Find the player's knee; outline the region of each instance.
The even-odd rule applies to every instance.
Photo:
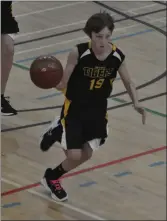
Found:
[[[87,160],[91,159],[93,151],[92,153],[92,150],[88,151],[84,151],[83,154],[85,160]]]
[[[82,150],[80,149],[76,149],[78,150],[72,149],[74,150],[69,150],[67,154],[68,159],[74,161],[80,161],[82,158]]]
[[[85,160],[89,160],[92,156],[93,152],[92,148],[90,147],[88,143],[86,143],[85,145],[84,143],[83,154]]]

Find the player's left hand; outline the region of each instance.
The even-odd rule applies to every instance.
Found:
[[[145,124],[146,122],[146,112],[144,108],[139,105],[134,105],[134,109],[139,113],[142,115],[142,123]]]

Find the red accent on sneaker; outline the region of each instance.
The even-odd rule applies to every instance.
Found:
[[[58,190],[62,190],[63,189],[61,185],[59,180],[53,180],[49,181],[52,183],[52,186],[53,184],[57,191]]]

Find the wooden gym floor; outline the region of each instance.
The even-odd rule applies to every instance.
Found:
[[[166,220],[166,102],[166,54],[165,45],[166,19],[165,2],[103,2],[103,6],[93,2],[70,2],[14,2],[14,13],[20,25],[20,32],[16,38],[14,63],[7,87],[6,95],[11,97],[11,104],[19,110],[19,115],[1,118],[1,187],[2,191],[1,208],[1,217],[4,221],[8,219],[17,220],[151,220]],[[142,104],[147,109],[147,125],[142,125],[141,118],[133,109],[132,104],[127,104],[130,100],[127,93],[119,94],[125,90],[119,78],[115,81],[113,94],[118,95],[109,99],[109,116],[110,132],[108,141],[99,151],[95,153],[92,159],[72,172],[72,176],[64,178],[63,183],[69,194],[69,201],[64,203],[54,203],[44,189],[38,184],[47,166],[53,167],[61,162],[64,158],[63,152],[55,145],[48,153],[42,153],[39,148],[39,137],[54,117],[60,113],[60,107],[63,102],[63,96],[55,90],[42,90],[34,86],[30,80],[28,69],[31,63],[36,56],[50,53],[60,59],[64,66],[69,51],[75,44],[88,40],[81,30],[90,15],[105,9],[116,18],[116,28],[113,35],[113,42],[125,52],[130,73],[137,86],[141,86],[138,91]],[[128,19],[129,16],[135,16],[136,20]]]

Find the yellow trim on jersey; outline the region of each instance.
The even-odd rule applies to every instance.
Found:
[[[67,88],[66,90],[66,88],[62,89],[57,89],[56,87],[56,90],[61,91],[65,96],[66,93]]]
[[[12,6],[12,3],[11,3],[10,7],[10,11],[12,14],[12,8],[13,10]]]
[[[68,113],[69,108],[71,103],[71,101],[66,98],[65,100],[64,109],[64,117],[66,117]]]
[[[64,103],[64,107],[63,118],[61,120],[62,125],[65,127],[65,117],[67,116],[68,112],[71,102],[71,101],[66,98]]]
[[[88,43],[88,47],[90,50],[91,46],[91,41],[89,41]]]
[[[64,95],[66,94],[66,90],[68,89],[64,88],[65,89],[61,90]]]
[[[108,122],[108,114],[107,112],[105,117]]]
[[[117,49],[116,45],[112,44],[112,50],[115,51],[116,51],[116,47]]]

